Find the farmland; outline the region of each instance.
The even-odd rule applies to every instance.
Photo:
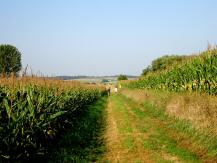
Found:
[[[173,65],[163,70],[148,73],[138,79],[123,81],[119,81],[114,77],[86,77],[74,80],[62,80],[55,78],[25,77],[5,77],[0,79],[0,105],[1,109],[0,116],[0,162],[25,162],[29,161],[60,162],[217,162],[217,122],[216,118],[217,114],[217,99],[216,95],[217,71],[216,67],[217,63],[217,49],[212,49],[202,53],[198,56],[190,57],[178,64]],[[111,89],[111,96],[107,95],[105,84],[101,82],[103,79],[110,80],[108,85]],[[120,86],[118,93],[114,93],[115,84]]]
[[[56,79],[69,80],[78,81],[82,83],[90,83],[94,84],[105,83],[111,83],[115,84],[117,81],[118,76],[77,76],[73,77],[67,76],[59,76],[55,77]],[[134,80],[138,78],[138,76],[129,76],[128,74],[127,78],[128,76],[128,80]]]
[[[0,153],[2,161],[19,161],[44,158],[52,146],[53,143],[57,141],[66,131],[74,126],[74,122],[78,120],[89,104],[93,103],[102,96],[104,92],[104,88],[86,85],[84,86],[76,82],[66,82],[54,80],[48,80],[37,78],[25,78],[20,79],[13,78],[1,79],[0,98],[1,96],[0,103],[1,110],[0,119],[0,147],[1,145]]]
[[[1,2],[0,9],[1,24],[0,43],[0,163],[164,163],[217,163],[217,20],[217,0],[164,1],[136,0],[103,0],[29,1],[25,0],[19,1],[6,0]]]
[[[163,90],[167,90],[177,92],[185,91],[194,92],[198,92],[212,94],[217,94],[217,49],[212,49],[214,50],[209,50],[199,55],[199,56],[189,60],[184,63],[175,65],[171,68],[167,69],[163,71],[148,74],[139,80],[135,82],[128,83],[126,87],[133,88],[143,88]]]

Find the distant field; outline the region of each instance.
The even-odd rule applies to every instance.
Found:
[[[103,79],[104,80],[107,80],[112,83],[114,83],[118,80],[117,79],[116,77],[97,77],[95,78],[87,78],[73,79],[74,80],[79,81],[83,83],[83,82],[86,83],[101,83]]]
[[[104,80],[108,80],[110,84],[111,83],[116,83],[117,81],[117,77],[91,77],[89,78],[72,79],[78,81],[79,81],[83,83],[100,83]],[[132,80],[137,78],[128,78],[128,80]]]

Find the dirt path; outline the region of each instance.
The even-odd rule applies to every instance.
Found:
[[[169,120],[163,115],[157,112],[150,106],[142,106],[128,98],[120,94],[110,96],[107,109],[108,117],[108,121],[107,119],[108,126],[106,134],[106,141],[107,151],[103,157],[102,162],[118,162],[122,163],[128,162],[132,163],[155,162],[213,162],[217,161],[216,159],[208,155],[204,149],[196,143],[191,141],[188,137],[183,134],[178,132],[171,127],[167,127],[176,122]]]

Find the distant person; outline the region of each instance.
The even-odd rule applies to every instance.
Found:
[[[110,87],[107,89],[107,93],[109,97],[111,93],[111,88]]]
[[[119,92],[118,91],[117,85],[115,88],[115,93]]]

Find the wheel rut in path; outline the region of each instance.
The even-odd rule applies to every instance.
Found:
[[[105,136],[107,151],[104,155],[102,162],[133,162],[137,163],[142,162],[185,162],[204,162],[204,160],[201,161],[197,156],[197,153],[195,153],[187,147],[180,146],[180,136],[174,137],[174,135],[179,135],[175,131],[166,127],[167,124],[172,122],[167,122],[165,118],[163,121],[159,114],[154,115],[151,113],[150,108],[146,108],[126,97],[120,94],[109,96],[109,100],[107,110],[107,128]],[[185,139],[189,142],[188,138],[182,137],[182,141]]]

